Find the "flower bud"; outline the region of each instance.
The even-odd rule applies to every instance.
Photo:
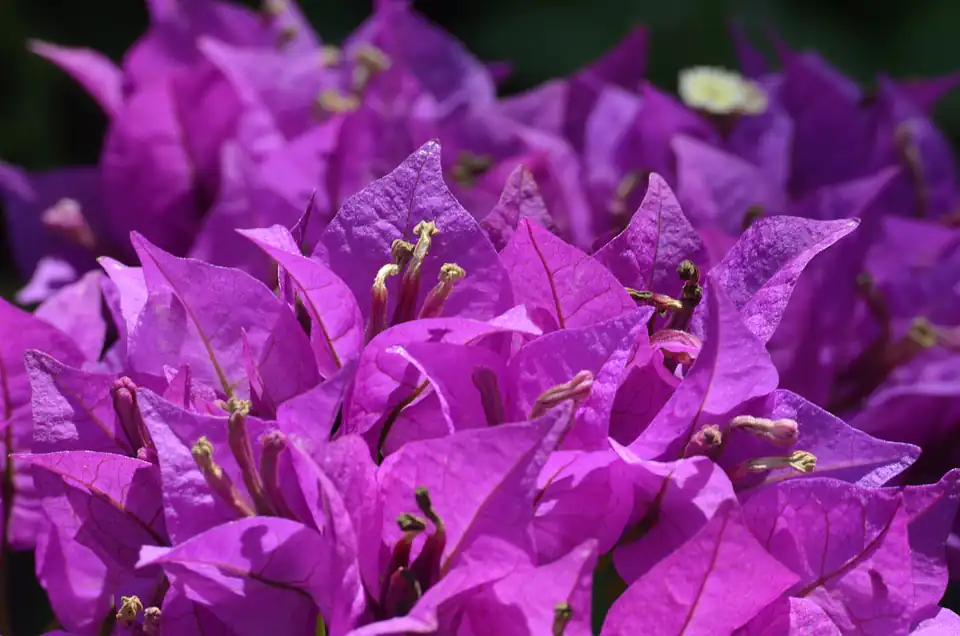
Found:
[[[147,430],[138,406],[136,398],[137,386],[129,377],[123,376],[114,381],[110,390],[113,406],[121,427],[128,441],[132,451],[137,452],[143,447],[148,445],[152,447]]]
[[[594,377],[590,371],[582,370],[575,375],[569,382],[557,385],[547,390],[538,397],[530,412],[529,418],[534,419],[543,415],[550,409],[569,399],[577,403],[588,397],[593,387]]]
[[[746,415],[742,415],[733,418],[730,423],[731,429],[743,430],[758,437],[763,438],[780,447],[789,448],[796,443],[798,436],[798,426],[796,421],[786,418],[774,420]]]
[[[263,448],[260,460],[260,468],[259,472],[262,479],[265,496],[269,500],[271,508],[280,516],[295,520],[295,516],[287,504],[279,484],[279,467],[280,455],[287,447],[287,438],[280,430],[272,430],[262,436],[261,441]]]

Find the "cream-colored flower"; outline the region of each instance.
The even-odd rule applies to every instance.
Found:
[[[679,84],[679,94],[683,102],[690,107],[713,114],[724,115],[737,113],[758,114],[765,110],[767,103],[766,95],[759,86],[735,72],[720,68],[701,66],[684,70],[680,73]]]

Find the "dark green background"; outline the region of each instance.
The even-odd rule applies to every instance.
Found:
[[[458,36],[483,60],[512,60],[516,71],[505,89],[518,90],[569,72],[602,53],[635,25],[646,24],[653,34],[649,76],[659,85],[673,88],[678,69],[697,63],[735,64],[725,29],[726,20],[739,18],[756,33],[766,25],[774,27],[796,48],[816,48],[843,70],[866,83],[880,70],[901,77],[946,73],[960,67],[960,0],[425,0],[415,5]],[[105,120],[96,107],[62,72],[24,50],[27,38],[38,38],[62,44],[95,48],[117,59],[146,26],[146,12],[139,0],[0,0],[0,158],[33,169],[96,161]],[[360,0],[302,0],[302,5],[327,43],[337,43],[369,12],[369,4]],[[22,577],[14,587],[15,635],[36,633],[40,627],[29,584]],[[956,145],[960,138],[960,94],[959,90],[938,109],[938,119]],[[0,295],[8,295],[20,283],[14,279],[0,230]],[[31,565],[25,557],[17,567],[28,572]],[[960,606],[959,594],[951,593],[951,605]]]

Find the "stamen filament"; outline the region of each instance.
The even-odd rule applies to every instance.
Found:
[[[280,456],[287,446],[286,436],[281,431],[271,431],[262,437],[263,450],[260,461],[260,473],[263,483],[265,494],[271,505],[278,515],[291,519],[297,519],[287,504],[280,488],[279,477],[279,464]]]
[[[207,483],[216,494],[242,516],[256,516],[253,508],[246,502],[233,484],[231,479],[213,459],[213,447],[206,437],[201,437],[194,445],[191,451],[194,459]]]
[[[441,267],[441,271],[438,277],[438,283],[428,294],[424,302],[419,315],[421,319],[426,318],[439,317],[442,313],[446,300],[452,292],[454,288],[454,284],[466,276],[466,272],[456,264],[446,263]]]
[[[273,516],[277,514],[265,492],[263,482],[256,465],[246,423],[246,416],[240,409],[232,413],[228,420],[228,442],[232,452],[241,470],[245,485],[250,496],[253,501],[255,510],[261,515]]]
[[[414,232],[418,237],[418,241],[414,247],[412,256],[404,272],[399,296],[392,323],[396,325],[413,319],[419,290],[423,264],[432,243],[432,237],[439,232],[434,222],[430,221],[421,221],[414,227]]]
[[[392,244],[391,253],[394,262],[381,267],[376,276],[372,288],[372,301],[371,316],[367,326],[366,335],[366,342],[370,341],[387,327],[388,290],[386,284],[388,278],[399,275],[413,256],[414,246],[407,242],[397,238]]]

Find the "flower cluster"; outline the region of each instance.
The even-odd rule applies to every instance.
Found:
[[[119,66],[90,51],[35,44],[35,49],[76,77],[104,107],[110,122],[99,165],[33,175],[5,165],[0,172],[8,227],[28,284],[18,299],[42,304],[31,313],[0,300],[0,430],[3,434],[2,546],[36,550],[37,571],[64,636],[322,635],[653,635],[948,634],[960,629],[960,617],[938,605],[948,581],[960,486],[960,353],[960,238],[952,211],[960,199],[950,147],[929,120],[932,106],[954,78],[904,84],[882,78],[870,98],[817,57],[777,46],[783,67],[774,73],[739,32],[742,74],[704,67],[683,74],[678,99],[642,80],[645,35],[638,30],[596,64],[519,96],[496,99],[497,66],[483,64],[402,2],[383,2],[340,50],[322,45],[292,4],[268,2],[260,12],[205,0],[188,3],[151,2],[152,26]]]

